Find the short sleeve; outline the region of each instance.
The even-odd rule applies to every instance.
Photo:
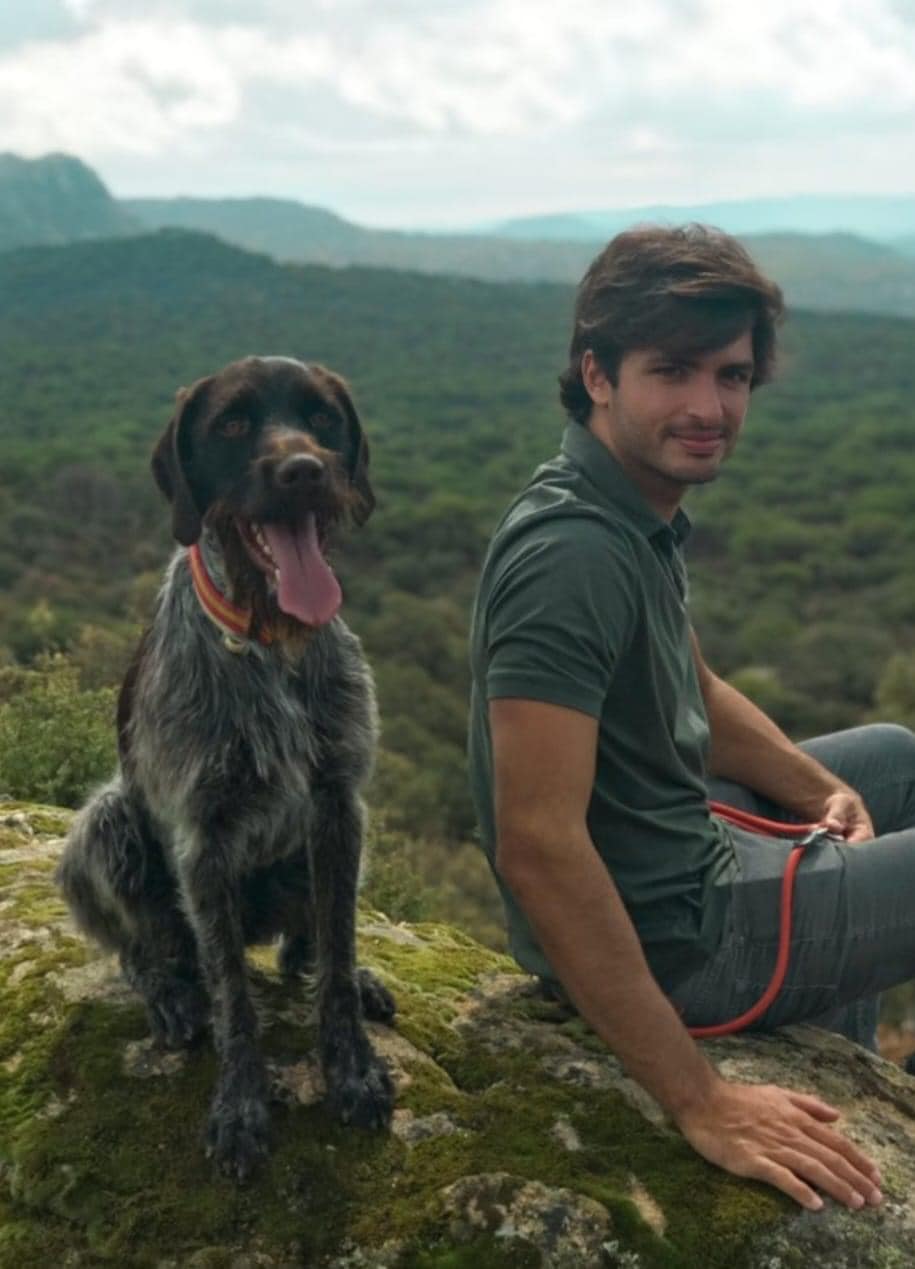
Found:
[[[598,718],[620,656],[631,638],[636,610],[635,567],[630,551],[613,529],[595,518],[579,517],[545,522],[531,527],[514,544],[500,566],[490,592],[485,636],[487,657],[486,690],[488,699],[517,697],[566,706]]]

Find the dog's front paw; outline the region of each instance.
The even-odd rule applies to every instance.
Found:
[[[327,1072],[330,1105],[335,1114],[345,1123],[368,1129],[383,1129],[389,1126],[393,1112],[394,1092],[392,1080],[385,1064],[371,1049],[367,1060],[360,1070],[351,1070],[345,1073],[332,1071]]]
[[[300,935],[291,935],[283,934],[278,951],[278,965],[281,975],[286,978],[311,975],[315,969],[314,949],[310,940]]]
[[[161,990],[150,996],[146,1001],[147,1011],[154,1043],[159,1046],[174,1050],[192,1046],[206,1028],[209,1012],[209,1002],[205,991],[199,983],[175,977],[165,980]]]
[[[396,1013],[396,1003],[391,993],[371,971],[361,967],[357,972],[357,983],[363,1016],[370,1021],[376,1021],[388,1024],[392,1022]]]
[[[224,1174],[242,1183],[247,1181],[258,1165],[269,1155],[269,1112],[265,1101],[259,1097],[244,1097],[233,1102],[218,1093],[212,1104],[206,1137],[206,1153]]]

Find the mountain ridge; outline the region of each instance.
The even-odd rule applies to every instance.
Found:
[[[888,242],[912,233],[915,222],[915,194],[905,195],[838,196],[812,195],[717,201],[695,204],[650,204],[627,207],[516,217],[480,228],[519,239],[586,239],[608,237],[630,224],[650,222],[682,224],[695,221],[711,224],[736,235],[799,232],[822,234],[847,233]]]
[[[270,197],[199,199],[193,197],[115,200],[92,169],[77,159],[58,154],[32,161],[0,154],[0,249],[140,234],[165,227],[207,233],[244,250],[268,254],[280,263],[321,264],[337,268],[357,266],[503,282],[575,284],[614,228],[606,220],[600,232],[598,219],[611,213],[588,213],[591,238],[574,236],[575,215],[555,219],[569,237],[533,239],[521,233],[426,233],[366,227],[319,206]],[[845,199],[854,205],[911,207],[910,231],[892,242],[870,240],[848,232],[810,234],[796,228],[742,237],[761,265],[781,284],[791,307],[915,317],[915,199]],[[817,203],[816,198],[707,205],[676,209],[679,217],[721,209],[766,205],[783,208]],[[551,218],[527,218],[525,225],[539,224],[547,234]],[[632,221],[639,209],[611,214]]]
[[[54,153],[32,161],[7,152],[0,154],[0,250],[29,245],[51,244],[97,237],[115,237],[137,232],[140,225],[111,195],[97,174],[87,165],[75,157]]]

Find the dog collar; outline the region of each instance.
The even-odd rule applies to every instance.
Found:
[[[223,643],[230,652],[239,653],[247,651],[250,645],[251,612],[232,603],[218,588],[207,571],[201,550],[196,543],[187,548],[191,575],[196,595],[205,613],[223,633]],[[265,631],[258,636],[258,642],[266,646],[272,642],[271,634]]]

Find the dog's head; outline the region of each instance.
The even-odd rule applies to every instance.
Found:
[[[347,514],[359,525],[366,521],[375,503],[368,477],[368,446],[345,381],[329,370],[281,357],[247,357],[178,393],[175,413],[153,452],[152,467],[156,482],[172,506],[174,537],[185,546],[197,541],[205,523],[219,534],[236,597],[251,604],[267,620],[272,600],[283,613],[306,625],[320,625],[332,614],[335,582],[323,554],[331,528]]]

